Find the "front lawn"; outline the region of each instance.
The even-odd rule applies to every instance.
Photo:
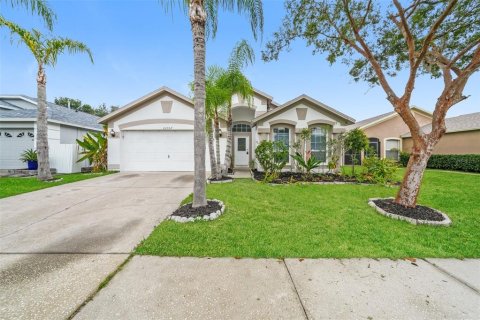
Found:
[[[157,226],[150,236],[137,247],[136,253],[169,256],[252,257],[303,257],[316,258],[323,257],[336,258],[369,257],[375,258],[436,257],[480,258],[480,175],[468,175],[450,172],[426,171],[419,203],[438,209],[448,214],[454,224],[450,227],[418,226],[384,217],[367,205],[367,198],[394,196],[397,189],[374,185],[267,185],[246,179],[237,180],[233,183],[208,185],[208,197],[223,200],[226,205],[226,212],[217,220],[182,224],[171,221],[166,221]]]
[[[55,175],[54,178],[58,179],[62,177],[62,180],[54,182],[44,182],[40,181],[35,177],[0,177],[0,199],[3,198],[20,194],[38,190],[51,187],[74,182],[97,177],[105,175],[112,172],[107,172],[105,173],[84,173],[62,174]]]

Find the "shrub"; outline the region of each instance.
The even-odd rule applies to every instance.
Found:
[[[298,152],[296,152],[295,155],[291,155],[291,156],[305,172],[307,178],[312,176],[311,175],[311,171],[316,168],[320,166],[322,162],[321,160],[317,160],[314,155],[310,156],[307,160]]]
[[[30,149],[26,149],[21,155],[20,160],[23,162],[33,161],[37,161],[37,154],[36,150]]]
[[[256,147],[255,152],[256,158],[258,162],[263,169],[265,173],[265,181],[271,181],[277,178],[279,173],[285,166],[288,161],[288,148],[283,142],[279,141],[273,142],[264,140]]]
[[[385,183],[393,180],[395,172],[397,171],[397,163],[390,159],[385,158],[381,159],[375,156],[371,156],[365,158],[363,162],[364,172],[362,173],[363,179],[372,182],[381,183]]]
[[[427,168],[433,169],[450,170],[456,171],[475,172],[480,173],[480,154],[449,155],[434,154],[430,158],[427,164]],[[405,165],[402,159],[402,154],[400,161],[402,165],[406,166],[410,155],[407,153],[403,153],[406,160]]]
[[[399,163],[404,167],[405,167],[409,164],[408,163],[410,157],[410,154],[406,152],[400,152],[400,156]]]
[[[83,149],[80,153],[81,157],[76,161],[79,162],[83,161],[87,158],[93,166],[93,172],[99,172],[106,171],[108,166],[107,151],[108,146],[107,135],[107,129],[105,126],[103,132],[87,132],[82,141],[77,138],[77,144]]]

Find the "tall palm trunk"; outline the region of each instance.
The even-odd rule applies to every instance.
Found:
[[[189,16],[191,25],[193,40],[194,62],[194,156],[194,183],[193,202],[192,207],[202,207],[207,205],[206,194],[206,185],[205,154],[206,149],[205,124],[205,98],[206,94],[205,89],[205,33],[206,13],[204,9],[204,5],[202,0],[191,0],[189,6]]]
[[[225,169],[228,171],[231,166],[232,158],[232,142],[233,138],[232,125],[233,124],[231,108],[232,108],[231,103],[229,100],[228,107],[227,130],[227,140],[225,156]]]
[[[37,77],[37,105],[38,109],[37,116],[37,124],[36,143],[38,166],[38,173],[37,178],[43,181],[52,179],[50,168],[49,159],[48,132],[46,97],[46,76],[44,68],[42,64],[39,63]]]
[[[220,131],[219,122],[218,111],[219,110],[215,109],[214,128],[215,135],[216,149],[216,169],[215,176],[216,174],[216,179],[221,179],[222,175],[221,170],[221,166],[220,162],[221,162],[220,156],[221,158],[220,151]]]
[[[207,119],[208,125],[207,131],[208,135],[208,146],[209,150],[210,162],[211,177],[216,177],[216,172],[217,172],[215,155],[214,142],[213,123],[212,119]]]

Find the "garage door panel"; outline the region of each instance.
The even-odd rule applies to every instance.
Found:
[[[193,163],[193,131],[124,131],[122,134],[121,149],[121,171],[193,171],[194,164]]]
[[[18,128],[14,129],[10,128],[0,128],[0,169],[18,169],[25,168],[26,164],[19,160],[22,153],[27,149],[34,149],[34,132],[32,128]]]

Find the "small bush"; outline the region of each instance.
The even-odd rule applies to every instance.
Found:
[[[399,163],[404,167],[405,167],[408,165],[409,157],[410,159],[410,154],[406,152],[401,152],[400,155]]]
[[[364,171],[362,174],[362,180],[379,183],[386,183],[393,180],[395,174],[397,170],[397,163],[389,159],[385,158],[381,159],[375,156],[371,156],[365,158],[363,162]]]
[[[277,178],[279,173],[285,166],[289,159],[288,148],[282,141],[278,141],[274,142],[264,140],[256,147],[255,152],[256,158],[260,165],[263,169],[265,173],[265,181],[269,182]]]
[[[427,168],[433,169],[450,170],[456,171],[475,172],[480,173],[480,154],[449,155],[434,154],[430,158],[427,164]],[[402,153],[400,160],[403,166],[406,166],[410,155],[407,153]],[[406,160],[402,160],[403,156]]]

